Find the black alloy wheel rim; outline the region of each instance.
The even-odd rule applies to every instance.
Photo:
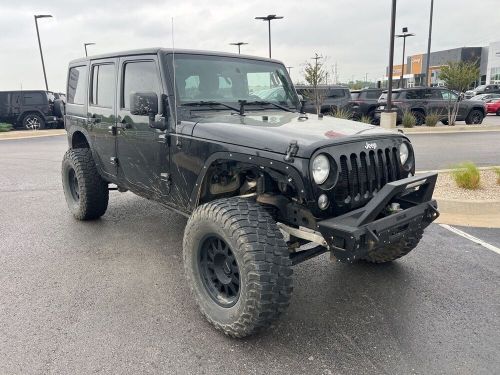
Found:
[[[227,243],[222,239],[214,234],[202,241],[198,258],[198,264],[204,287],[212,299],[219,305],[226,308],[232,307],[237,302],[240,292],[240,277],[239,268],[233,253]]]
[[[475,124],[479,124],[481,120],[481,115],[478,113],[474,113],[472,117],[472,123]]]
[[[68,183],[70,190],[71,195],[74,201],[79,202],[80,193],[79,188],[79,186],[76,174],[74,169],[72,167],[69,171],[68,176]]]

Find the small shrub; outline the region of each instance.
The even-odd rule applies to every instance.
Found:
[[[403,113],[402,122],[403,127],[408,128],[413,128],[416,124],[416,119],[414,115],[409,111],[406,111]]]
[[[360,122],[368,124],[371,124],[372,120],[371,117],[367,116],[365,116],[365,115],[361,117]]]
[[[497,167],[493,168],[493,169],[497,176],[497,184],[500,185],[500,167]]]
[[[332,116],[337,118],[344,119],[351,119],[352,117],[352,112],[345,108],[339,108],[332,112]]]
[[[440,117],[437,113],[433,112],[435,113],[430,113],[426,115],[425,122],[426,126],[433,127],[435,127],[440,118]]]
[[[7,132],[12,130],[13,128],[14,127],[10,124],[4,123],[0,123],[0,132]]]
[[[475,164],[471,162],[465,162],[460,164],[453,168],[452,172],[452,176],[457,185],[461,188],[471,190],[477,190],[480,186],[480,174],[479,170]]]

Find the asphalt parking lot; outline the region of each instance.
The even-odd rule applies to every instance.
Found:
[[[61,187],[59,170],[66,143],[64,136],[0,142],[0,374],[176,373],[183,374],[375,374],[494,374],[500,367],[500,255],[437,225],[432,225],[418,248],[400,261],[380,266],[364,264],[350,265],[331,263],[325,254],[294,268],[294,295],[288,312],[268,331],[246,340],[229,339],[217,332],[201,317],[184,281],[181,246],[185,219],[131,193],[112,192],[108,211],[100,221],[82,223],[75,221],[67,211]],[[500,247],[500,229],[460,228],[495,246]]]

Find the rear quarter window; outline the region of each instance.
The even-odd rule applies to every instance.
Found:
[[[40,105],[45,103],[42,93],[24,93],[23,95],[23,99],[24,105]]]
[[[87,85],[87,66],[71,67],[70,69],[68,78],[67,93],[67,103],[76,104],[84,104],[85,100]]]

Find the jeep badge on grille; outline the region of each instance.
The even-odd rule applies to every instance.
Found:
[[[377,148],[377,144],[375,142],[371,143],[366,142],[365,146],[363,147],[367,150],[371,150],[369,149],[375,150]]]

